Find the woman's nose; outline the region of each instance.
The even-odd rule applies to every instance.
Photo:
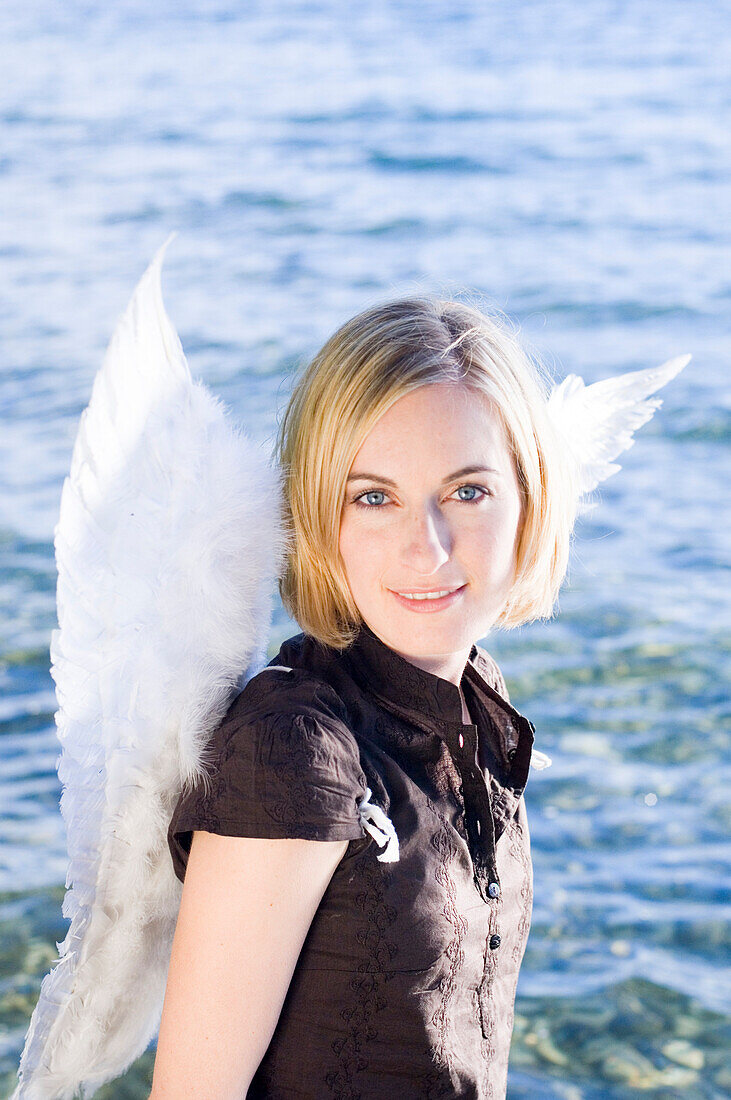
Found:
[[[427,575],[436,571],[449,559],[452,552],[452,538],[446,518],[439,512],[425,510],[418,513],[413,513],[407,518],[403,534],[402,551],[403,564],[415,571]]]

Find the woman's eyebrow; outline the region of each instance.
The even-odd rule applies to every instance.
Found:
[[[454,472],[443,479],[442,484],[445,485],[460,477],[482,472],[486,472],[499,474],[499,470],[477,464],[473,464],[464,467]],[[387,477],[371,473],[363,472],[354,472],[349,474],[346,480],[347,484],[353,481],[361,480],[376,481],[394,488],[397,487],[396,483]]]

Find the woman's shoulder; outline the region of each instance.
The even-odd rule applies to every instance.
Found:
[[[343,699],[327,675],[328,663],[323,648],[306,635],[299,635],[284,642],[275,657],[248,680],[230,699],[222,718],[212,732],[208,745],[212,758],[219,763],[236,757],[243,768],[245,758],[261,767],[266,763],[308,757],[319,766],[337,767],[347,771],[359,771],[359,745]]]
[[[353,734],[336,691],[315,668],[285,664],[281,649],[279,655],[250,679],[234,697],[207,742],[208,767],[206,777],[181,794],[167,833],[176,873],[182,882],[192,831],[198,829],[238,836],[319,840],[357,839],[363,836],[358,805],[368,789],[361,763],[359,746]]]
[[[227,717],[272,717],[298,714],[321,720],[326,724],[338,724],[348,728],[347,708],[328,675],[328,652],[307,635],[301,633],[283,643],[277,655],[265,666],[249,679],[230,704]]]

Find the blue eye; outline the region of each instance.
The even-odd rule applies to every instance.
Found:
[[[373,503],[374,502],[364,503],[363,501],[365,497],[380,496],[382,497],[386,494],[381,490],[370,490],[363,493],[358,497],[354,498],[354,503],[360,507],[371,508],[375,508],[379,506],[379,502]]]
[[[467,497],[460,497],[459,499],[467,503],[476,502],[486,495],[485,490],[478,486],[470,484],[466,484],[459,486],[456,492],[460,493],[464,490],[472,490],[480,494]]]

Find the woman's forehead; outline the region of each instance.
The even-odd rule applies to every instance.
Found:
[[[418,454],[421,460],[437,455],[464,454],[458,465],[467,465],[480,461],[484,463],[492,456],[496,466],[498,458],[504,460],[509,452],[503,421],[496,404],[485,394],[454,383],[434,383],[410,392],[398,399],[376,422],[365,438],[353,462],[370,457],[398,462]]]

